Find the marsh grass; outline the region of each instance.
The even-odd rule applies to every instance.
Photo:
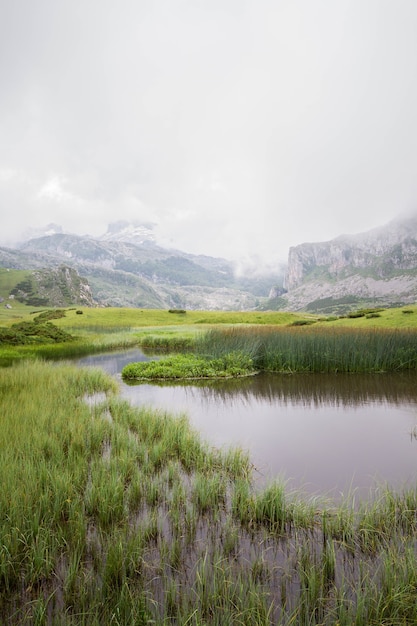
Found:
[[[289,492],[284,483],[274,483],[259,491],[253,487],[251,459],[241,450],[220,451],[205,444],[184,417],[131,406],[117,397],[115,382],[101,372],[39,362],[21,363],[0,372],[0,483],[0,622],[10,624],[133,624],[258,625],[325,624],[409,624],[417,622],[415,592],[417,588],[416,535],[417,489],[396,493],[381,485],[371,499],[359,504],[349,501],[339,505]],[[90,405],[84,398],[101,393],[101,401]]]
[[[221,329],[213,329],[198,337],[196,344],[196,353],[218,358],[228,353],[237,351],[248,356],[258,370],[289,373],[300,372],[318,372],[322,373],[353,372],[357,373],[414,370],[417,368],[417,332],[413,329],[375,329],[330,328],[316,325],[312,327],[260,327]]]

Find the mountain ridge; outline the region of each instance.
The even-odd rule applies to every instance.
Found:
[[[0,266],[25,269],[56,268],[64,264],[73,269],[88,280],[95,303],[100,306],[126,306],[146,308],[170,308],[242,310],[302,310],[323,314],[342,314],[358,306],[392,306],[412,303],[417,300],[417,215],[395,220],[366,232],[350,235],[344,234],[325,242],[303,243],[290,248],[285,276],[282,267],[263,275],[252,272],[237,274],[233,263],[221,258],[189,254],[176,249],[160,247],[155,241],[151,225],[121,221],[110,224],[106,234],[99,237],[63,233],[59,226],[51,224],[46,227],[47,233],[20,243],[17,248],[0,248]]]
[[[132,243],[132,233],[138,235],[137,228],[128,228],[125,222],[118,222],[106,239],[58,232],[30,239],[21,243],[16,249],[0,248],[0,264],[6,267],[25,268],[56,267],[63,263],[73,268],[82,276],[87,278],[96,302],[102,306],[129,306],[147,308],[171,308],[245,310],[255,309],[261,301],[266,301],[272,285],[283,282],[283,272],[270,273],[264,277],[236,276],[233,264],[224,259],[202,255],[193,255],[174,249],[161,247],[149,238]],[[139,236],[143,236],[143,228],[139,227]]]

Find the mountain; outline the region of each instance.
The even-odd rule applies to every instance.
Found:
[[[342,235],[328,242],[306,243],[290,248],[285,278],[283,268],[264,274],[250,272],[237,276],[233,263],[221,258],[189,254],[157,245],[152,224],[120,222],[110,224],[106,233],[98,238],[63,233],[59,226],[51,224],[41,231],[42,236],[33,237],[14,248],[0,248],[0,267],[39,270],[45,268],[56,269],[63,265],[74,270],[88,282],[94,302],[102,306],[127,306],[145,308],[174,308],[212,310],[245,310],[262,309],[301,310],[328,315],[343,314],[353,309],[369,307],[406,305],[417,301],[417,215],[395,220],[384,226],[356,235]]]
[[[53,234],[62,233],[63,231],[62,227],[54,223],[50,223],[45,226],[37,228],[31,227],[26,229],[22,234],[21,238],[21,242],[27,241],[27,240],[43,236],[48,236]]]
[[[66,234],[57,232],[28,240],[15,249],[0,248],[0,266],[8,268],[30,269],[58,267],[63,264],[74,269],[88,280],[95,301],[102,306],[128,306],[146,308],[164,308],[244,310],[254,309],[267,299],[272,286],[282,286],[283,272],[279,270],[268,274],[236,277],[233,264],[227,260],[201,255],[192,255],[179,251],[160,247],[153,241],[151,226],[118,222],[110,226],[106,234],[99,238]]]
[[[102,241],[123,242],[141,245],[147,242],[156,243],[156,238],[153,232],[153,224],[149,223],[131,222],[122,220],[109,224],[107,232],[98,238]]]
[[[399,306],[415,302],[417,298],[417,216],[395,220],[384,226],[356,235],[342,235],[330,241],[318,243],[306,243],[290,248],[285,283],[287,293],[277,299],[276,305],[287,310],[304,310],[328,314],[335,313],[339,314],[358,306]]]

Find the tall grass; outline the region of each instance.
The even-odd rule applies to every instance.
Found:
[[[253,488],[250,458],[240,450],[219,451],[205,444],[184,417],[132,406],[118,399],[114,381],[99,371],[31,362],[0,371],[0,624],[59,624],[63,626],[110,624],[278,625],[307,624],[417,624],[417,563],[415,555],[417,488],[397,494],[383,487],[358,508],[347,502],[339,506],[287,492],[285,484],[275,483],[258,492]],[[88,405],[84,397],[104,391],[103,401]]]
[[[307,327],[264,327],[213,329],[197,338],[196,349],[198,353],[216,358],[228,352],[239,351],[248,355],[253,361],[257,369],[278,372],[355,372],[359,373],[372,372],[415,370],[417,366],[417,331],[409,329],[363,329],[329,328],[321,326]]]

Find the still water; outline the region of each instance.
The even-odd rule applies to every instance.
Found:
[[[261,486],[270,479],[282,478],[288,481],[288,487],[337,498],[352,491],[363,498],[371,488],[381,484],[399,488],[413,485],[417,480],[417,374],[343,375],[295,375],[263,374],[239,380],[193,384],[124,384],[119,374],[126,363],[148,359],[139,350],[97,355],[78,360],[79,365],[99,366],[120,380],[121,396],[138,406],[145,405],[175,413],[186,413],[191,423],[207,441],[218,447],[234,445],[248,450],[255,467],[254,478]]]

